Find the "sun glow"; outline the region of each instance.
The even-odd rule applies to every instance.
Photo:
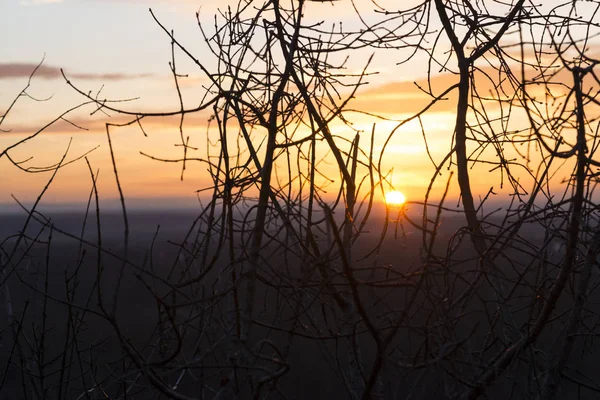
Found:
[[[391,191],[387,193],[386,192],[385,198],[386,204],[392,206],[397,206],[401,205],[405,203],[406,199],[405,195],[399,191]]]

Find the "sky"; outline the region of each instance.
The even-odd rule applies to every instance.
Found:
[[[177,109],[178,100],[169,66],[171,55],[170,41],[148,12],[149,7],[165,26],[175,31],[175,36],[210,67],[214,66],[198,29],[195,14],[199,10],[201,22],[209,27],[216,9],[226,7],[226,2],[209,0],[1,0],[0,5],[0,33],[2,53],[0,57],[0,110],[5,110],[26,83],[29,75],[38,63],[43,62],[28,91],[31,96],[49,101],[40,102],[27,98],[21,98],[1,128],[10,132],[0,132],[0,151],[35,131],[65,110],[81,103],[82,97],[65,83],[60,68],[64,69],[68,79],[83,90],[114,99],[136,98],[124,104],[129,110],[154,112]],[[143,122],[147,137],[135,126],[115,130],[112,139],[124,194],[133,203],[143,206],[193,205],[197,203],[196,191],[208,185],[206,167],[198,163],[190,165],[181,181],[181,165],[160,163],[142,156],[140,152],[166,158],[180,156],[178,120],[173,118],[155,118]],[[28,160],[25,166],[46,165],[57,162],[69,146],[68,160],[87,153],[94,172],[99,170],[98,185],[102,196],[114,203],[117,195],[105,131],[106,115],[88,107],[72,114],[69,120],[73,123],[59,122],[42,134],[11,152],[14,160]],[[379,73],[369,78],[370,84],[360,90],[351,104],[353,108],[395,119],[405,118],[427,104],[428,99],[413,82],[424,84],[427,71],[425,54],[421,54],[406,64],[399,65],[403,52],[376,52],[370,71]],[[419,121],[414,120],[395,135],[386,149],[383,168],[390,172],[393,185],[410,199],[419,200],[432,177],[433,164],[427,155]],[[0,159],[0,208],[16,207],[13,197],[30,204],[49,180],[50,173],[26,173],[18,170],[5,159]],[[59,205],[82,204],[88,199],[92,179],[83,159],[67,166],[60,171],[44,199],[46,203]],[[448,101],[431,110],[421,122],[426,130],[431,157],[439,162],[451,147],[455,103]],[[348,1],[343,0],[335,3],[311,4],[306,14],[307,20],[319,21],[326,15],[328,23],[343,21],[346,27],[359,26],[353,7]],[[188,74],[182,89],[186,104],[198,104],[207,81],[187,59],[177,56],[178,69]],[[367,144],[373,123],[377,121],[374,153],[381,152],[385,139],[397,123],[355,114],[354,127],[365,132],[362,142]],[[186,118],[186,132],[192,132],[192,145],[204,147],[209,114],[205,112]],[[474,174],[473,186],[482,197],[499,176],[497,172]],[[371,53],[357,50],[348,66],[358,71]],[[456,82],[455,76],[434,72],[434,85],[441,87]],[[366,18],[379,18],[371,1],[356,2]],[[341,125],[331,125],[334,133],[351,137],[353,133]],[[110,122],[125,122],[120,115],[111,115]],[[446,170],[439,184],[444,185],[448,175]],[[378,4],[393,5],[394,1],[386,0]]]

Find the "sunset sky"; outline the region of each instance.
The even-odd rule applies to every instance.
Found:
[[[2,54],[0,58],[0,110],[4,111],[26,83],[29,75],[40,61],[44,61],[27,93],[37,98],[52,98],[44,103],[22,98],[2,126],[6,133],[0,133],[0,150],[5,148],[38,129],[67,109],[80,103],[84,99],[66,84],[60,73],[62,67],[71,81],[83,90],[95,93],[102,89],[102,97],[114,99],[140,98],[124,105],[127,109],[137,111],[164,111],[178,109],[178,100],[169,66],[171,48],[169,39],[151,17],[149,7],[167,28],[175,30],[175,35],[210,67],[210,55],[203,46],[195,15],[199,9],[202,24],[211,25],[215,11],[227,3],[214,0],[61,0],[3,0],[0,4],[0,34],[2,38]],[[181,182],[181,165],[158,163],[140,155],[140,151],[164,158],[181,157],[177,119],[157,118],[145,121],[146,138],[137,126],[115,130],[112,138],[126,199],[141,205],[195,204],[195,190],[207,187],[206,167],[190,164]],[[89,107],[72,115],[68,120],[88,130],[81,130],[66,122],[60,122],[41,135],[10,153],[17,161],[33,157],[27,165],[46,165],[58,162],[71,140],[68,159],[96,148],[89,156],[93,169],[100,169],[99,188],[104,198],[115,200],[116,193],[104,127],[107,117]],[[401,119],[419,111],[430,99],[416,88],[413,81],[423,83],[427,73],[425,54],[420,54],[408,63],[397,65],[402,59],[401,52],[376,52],[370,71],[380,73],[369,78],[370,84],[360,91],[350,107],[396,119]],[[433,166],[426,153],[419,122],[415,120],[398,132],[387,147],[383,170],[393,169],[392,183],[410,199],[419,200],[433,173]],[[49,179],[49,173],[29,174],[19,171],[5,159],[0,159],[0,207],[14,207],[12,195],[25,202],[32,202]],[[91,185],[88,169],[82,160],[62,169],[45,198],[47,204],[69,204],[87,201]],[[422,120],[432,157],[439,163],[451,146],[454,119],[455,97],[430,110]],[[306,17],[317,21],[324,15],[333,15],[347,27],[358,26],[358,21],[349,2],[340,1],[335,4],[310,4]],[[182,87],[186,104],[197,104],[207,81],[190,62],[181,57],[177,59],[180,74],[189,74]],[[372,124],[376,121],[375,155],[381,150],[384,140],[397,123],[355,115],[354,127],[366,131],[363,143],[367,143]],[[204,145],[208,113],[199,113],[185,119],[193,145]],[[499,173],[475,173],[473,183],[477,196],[484,196],[492,182],[498,182]],[[371,53],[370,49],[352,54],[351,67],[360,70]],[[455,76],[435,73],[434,87],[444,88],[456,82]],[[373,5],[366,0],[358,3],[368,19]],[[343,127],[334,125],[331,130],[342,135],[346,134]],[[125,122],[122,116],[112,115],[110,122]],[[454,182],[452,189],[455,198],[457,186]],[[388,0],[379,4],[388,5],[395,3]],[[445,185],[446,175],[439,180]]]

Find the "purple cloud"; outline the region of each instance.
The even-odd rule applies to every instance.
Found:
[[[90,80],[94,80],[115,81],[151,77],[153,74],[135,74],[113,73],[104,73],[100,74],[94,73],[70,73],[65,70],[67,77],[72,78]],[[38,64],[28,63],[0,63],[0,79],[7,79],[23,77],[29,77]],[[46,79],[57,79],[62,78],[60,68],[51,66],[41,65],[36,72],[35,77]]]

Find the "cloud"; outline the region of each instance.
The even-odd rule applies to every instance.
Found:
[[[55,133],[74,135],[79,134],[91,133],[95,134],[100,133],[104,134],[107,122],[117,125],[131,122],[135,117],[127,115],[121,115],[117,114],[109,118],[99,113],[98,116],[91,117],[87,116],[77,116],[67,117],[67,120],[59,120],[42,131],[46,134]],[[150,136],[162,133],[171,133],[175,135],[174,137],[179,137],[178,133],[180,120],[180,116],[167,116],[163,117],[148,117],[141,120],[141,124],[145,132]],[[36,132],[42,128],[47,122],[32,123],[20,121],[14,124],[6,124],[1,127],[6,131],[3,135],[11,134],[28,135]],[[203,133],[208,126],[209,112],[198,112],[191,114],[186,114],[184,125],[184,129],[191,130],[195,129]],[[139,130],[138,124],[132,124],[129,129]],[[115,131],[119,130],[116,126]]]
[[[64,1],[65,0],[21,0],[18,5],[25,6],[32,6],[46,4],[56,3],[60,3]]]
[[[65,70],[66,77],[87,80],[117,81],[124,80],[153,77],[153,74],[136,74],[114,73],[70,73]],[[29,77],[35,69],[38,64],[28,63],[0,63],[0,79],[10,79],[22,77]],[[60,68],[51,66],[41,65],[35,73],[35,77],[46,79],[58,79],[62,78]]]
[[[372,85],[358,91],[356,98],[350,102],[350,107],[359,110],[385,116],[404,115],[413,115],[421,111],[431,104],[433,97],[421,90],[430,87],[433,94],[437,96],[453,85],[459,83],[459,75],[450,73],[441,73],[430,78],[413,81],[393,81],[378,86]],[[477,69],[473,74],[474,84],[471,89],[476,91],[483,98],[502,98],[505,102],[512,97],[518,89],[515,83],[508,79],[505,73],[500,74],[496,68],[485,66]],[[433,112],[455,112],[457,101],[458,90],[453,90],[429,110],[429,115]],[[553,84],[573,81],[568,72],[568,70],[546,72],[547,79],[550,79]],[[525,72],[528,80],[532,80],[539,75],[539,69],[527,68]],[[512,71],[520,80],[520,65],[510,64]],[[486,104],[488,110],[499,108],[499,103],[490,101]],[[555,95],[559,95],[560,87],[555,86],[552,90]],[[527,89],[531,94],[535,85],[531,84]],[[550,77],[550,73],[555,74]],[[536,82],[540,82],[539,77]]]

